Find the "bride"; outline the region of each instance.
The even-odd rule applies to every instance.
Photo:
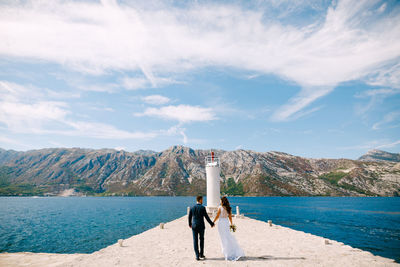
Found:
[[[225,197],[221,197],[221,206],[219,206],[217,214],[214,220],[214,224],[219,218],[218,229],[219,233],[221,242],[222,250],[226,260],[231,260],[235,261],[244,256],[244,252],[243,251],[238,244],[234,236],[230,232],[230,228],[229,221],[232,226],[233,225],[232,220],[232,210],[229,203],[228,199]]]

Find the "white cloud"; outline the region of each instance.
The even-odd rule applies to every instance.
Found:
[[[0,54],[10,58],[42,60],[57,63],[72,69],[92,74],[102,74],[111,71],[141,71],[146,78],[127,78],[124,85],[129,89],[135,89],[161,86],[157,76],[167,77],[172,74],[209,66],[231,67],[263,74],[274,74],[298,84],[303,89],[272,115],[273,120],[287,120],[318,99],[329,93],[339,84],[346,81],[363,79],[372,84],[390,87],[399,87],[400,26],[399,8],[387,9],[385,5],[377,5],[377,1],[351,1],[346,0],[333,3],[315,24],[302,26],[283,24],[278,20],[266,20],[262,9],[249,9],[229,4],[199,3],[176,7],[159,2],[157,7],[148,8],[138,2],[128,5],[105,1],[101,3],[66,1],[25,1],[12,5],[0,4]]]
[[[210,108],[205,108],[197,106],[181,105],[175,106],[169,105],[171,106],[167,106],[159,108],[148,108],[142,113],[135,113],[134,116],[144,116],[159,117],[164,119],[180,121],[178,122],[183,123],[198,121],[208,121],[217,119],[212,109]]]
[[[142,99],[145,103],[155,105],[162,105],[167,103],[170,102],[170,99],[167,97],[159,95],[150,95],[148,96],[142,97]]]

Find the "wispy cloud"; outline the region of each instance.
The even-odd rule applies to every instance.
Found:
[[[160,131],[160,135],[164,135],[173,136],[180,135],[182,138],[182,144],[186,145],[191,144],[204,144],[209,142],[209,140],[198,138],[188,137],[186,128],[182,127],[183,123],[180,123],[171,127],[167,130],[166,131],[164,130]]]
[[[121,83],[121,87],[130,90],[137,90],[151,88],[163,87],[172,84],[178,84],[183,83],[172,78],[158,77],[151,76],[151,80],[146,76],[140,77],[142,76],[138,77],[125,77],[123,78]]]
[[[53,134],[69,136],[73,136],[88,137],[104,139],[150,139],[155,137],[161,133],[157,132],[132,132],[119,129],[109,124],[87,121],[76,121],[69,117],[71,113],[69,105],[64,102],[48,100],[46,95],[41,92],[49,91],[37,88],[31,92],[32,88],[4,81],[0,81],[0,123],[4,124],[6,129],[15,133],[40,134]]]
[[[339,147],[338,149],[343,150],[362,150],[366,151],[370,150],[375,149],[392,148],[397,146],[400,144],[400,140],[394,141],[383,139],[385,140],[373,140],[360,144],[352,146]]]
[[[188,138],[185,132],[184,131],[180,131],[180,133],[182,136],[183,140],[182,140],[184,144],[187,144],[188,142]]]
[[[149,87],[150,83],[147,79],[143,78],[139,78],[125,77],[122,81],[122,86],[127,89],[132,90],[144,89],[148,87]]]
[[[65,109],[68,106],[62,102],[53,102],[45,101],[29,104],[20,103],[14,102],[0,102],[0,122],[4,123],[7,127],[9,129],[16,132],[24,132],[28,129],[33,133],[42,133],[41,129],[46,125],[44,124],[57,121],[62,121],[69,112]]]
[[[17,141],[16,139],[5,136],[1,136],[0,134],[0,140],[1,148],[5,148],[7,149],[8,147],[13,148],[18,147],[22,149],[31,148],[31,145],[28,145],[24,143]]]
[[[167,97],[159,95],[151,95],[143,97],[142,98],[142,99],[145,103],[155,105],[163,105],[168,103],[169,101],[170,103],[170,99]]]
[[[333,90],[331,86],[330,88],[321,88],[317,89],[313,88],[304,89],[296,96],[290,99],[287,104],[281,106],[278,110],[274,112],[271,118],[274,121],[282,121],[299,118],[314,112],[320,109],[322,107],[313,108],[309,110],[305,111],[301,111],[313,102],[319,98],[327,94]]]
[[[355,97],[360,99],[365,98],[369,98],[369,99],[368,103],[356,104],[355,107],[355,111],[357,115],[363,115],[374,108],[379,105],[388,97],[396,94],[400,94],[400,90],[396,88],[382,88],[380,89],[374,89],[365,91],[361,93],[356,94]]]
[[[142,72],[145,78],[127,78],[124,85],[129,89],[135,89],[160,86],[159,76],[170,80],[169,75],[209,66],[233,67],[263,74],[273,74],[296,83],[301,87],[301,91],[273,114],[272,120],[287,120],[320,98],[328,94],[339,84],[346,81],[363,79],[371,84],[390,87],[399,87],[400,27],[400,12],[398,6],[389,10],[384,3],[377,1],[345,1],[332,2],[326,13],[322,11],[318,23],[300,26],[280,23],[279,19],[266,20],[262,9],[248,9],[240,5],[204,3],[187,4],[182,7],[173,6],[163,3],[147,8],[139,2],[127,5],[112,1],[92,2],[58,1],[25,1],[10,5],[4,4],[0,5],[0,48],[0,54],[12,58],[24,58],[58,63],[71,69],[94,75],[115,71]],[[294,11],[286,9],[289,13]]]
[[[355,97],[361,98],[366,97],[387,96],[393,95],[396,94],[400,94],[400,90],[398,89],[392,89],[382,88],[380,89],[374,89],[365,91],[361,93],[355,95]]]
[[[89,85],[78,85],[77,88],[84,91],[100,92],[113,93],[119,90],[119,85],[117,84],[91,84]]]
[[[382,13],[386,10],[387,6],[387,3],[383,3],[378,9],[379,14],[380,13]]]
[[[395,58],[394,61],[398,64],[389,64],[389,66],[381,68],[379,68],[374,72],[371,73],[367,79],[367,82],[372,85],[377,86],[386,86],[400,89],[400,67],[399,58]]]
[[[376,123],[372,126],[372,129],[375,130],[382,129],[380,128],[384,125],[390,124],[389,123],[397,121],[398,123],[400,120],[400,111],[393,111],[395,112],[391,112],[387,114],[386,114],[382,120]]]
[[[400,140],[397,140],[397,141],[381,145],[380,145],[376,147],[377,149],[388,148],[392,148],[397,146],[400,145]]]
[[[312,114],[313,113],[321,109],[322,107],[323,106],[319,106],[317,107],[304,110],[301,110],[297,112],[290,117],[287,117],[283,120],[296,120],[302,117],[305,117]]]
[[[198,106],[180,105],[176,106],[170,105],[171,106],[166,106],[158,108],[147,108],[144,112],[140,113],[135,113],[134,116],[144,116],[157,117],[169,120],[173,120],[177,121],[181,123],[185,123],[199,121],[209,121],[218,119],[211,108],[206,108]]]
[[[72,130],[57,131],[58,135],[59,134],[71,136],[90,137],[94,138],[107,139],[153,139],[158,135],[157,132],[132,132],[124,130],[119,129],[111,125],[103,123],[92,122],[84,121],[66,121],[66,124],[72,128]]]
[[[109,107],[103,106],[100,104],[93,105],[91,104],[87,104],[86,107],[91,110],[98,111],[114,112],[115,110],[113,108]]]
[[[188,138],[186,134],[186,128],[183,128],[181,123],[178,124],[173,126],[166,130],[164,130],[160,131],[162,135],[172,136],[179,135],[182,137],[182,143],[186,145],[188,142]]]
[[[371,141],[370,141],[360,144],[353,145],[347,146],[338,147],[339,150],[369,150],[378,147],[383,142],[380,140],[373,140]]]
[[[205,121],[217,119],[212,109],[195,106],[180,105],[178,106],[169,106],[151,109],[146,109],[144,113],[137,116],[153,116],[178,121],[179,124],[168,129],[161,129],[143,132],[144,131],[130,131],[118,128],[113,125],[100,122],[92,121],[90,117],[78,120],[73,116],[74,114],[67,102],[57,101],[58,97],[64,94],[61,91],[53,94],[48,92],[53,92],[52,90],[29,86],[22,85],[5,81],[0,81],[0,125],[4,124],[3,130],[7,130],[10,134],[24,134],[64,136],[75,137],[86,137],[98,139],[121,140],[137,139],[142,140],[150,140],[160,136],[182,136],[182,144],[201,142],[196,139],[189,139],[182,124],[195,121]],[[160,105],[170,102],[169,98],[158,95],[151,95],[143,98],[145,102],[156,105]],[[26,145],[5,136],[0,136],[0,142],[6,147],[9,145],[17,146],[23,149],[33,147],[30,145]],[[93,110],[115,111],[98,103],[94,105],[86,102],[85,107]]]
[[[241,144],[237,146],[236,145],[235,150],[238,150],[243,149],[243,145]]]
[[[51,100],[47,98],[45,92],[49,91],[30,86],[26,87],[21,85],[4,81],[0,81],[0,122],[4,124],[9,129],[15,132],[22,132],[28,129],[34,133],[39,133],[44,126],[45,125],[51,122],[63,120],[69,112],[67,109],[67,103],[60,101]]]

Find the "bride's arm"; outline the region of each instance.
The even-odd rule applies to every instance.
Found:
[[[231,225],[233,224],[232,219],[232,215],[233,214],[229,213],[229,218]]]
[[[218,219],[220,215],[221,211],[219,208],[216,216],[213,221],[214,224]]]

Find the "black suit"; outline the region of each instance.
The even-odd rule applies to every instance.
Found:
[[[194,247],[195,253],[197,258],[204,255],[204,232],[205,228],[204,219],[205,217],[208,222],[212,227],[214,224],[209,217],[204,206],[198,203],[197,204],[193,206],[190,210],[188,218],[188,222],[190,227],[192,228],[193,236]],[[200,237],[200,252],[199,254],[198,241],[198,237]]]

